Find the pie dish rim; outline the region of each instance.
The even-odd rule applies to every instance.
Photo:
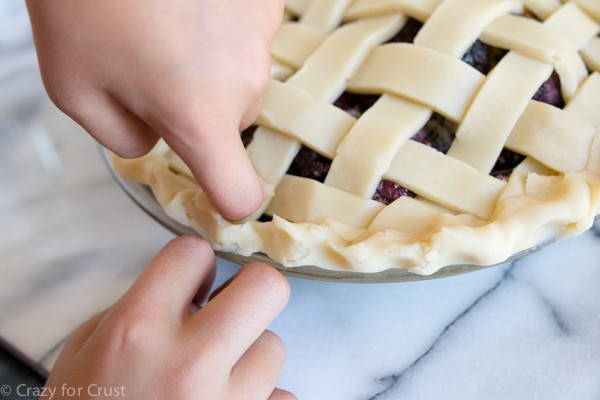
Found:
[[[221,258],[240,265],[256,262],[261,262],[269,264],[287,276],[291,277],[321,281],[364,283],[384,283],[417,281],[446,278],[482,270],[518,260],[528,255],[533,254],[558,241],[556,237],[516,253],[503,262],[487,265],[458,264],[442,267],[432,274],[426,275],[413,273],[405,269],[394,268],[372,273],[366,272],[331,270],[310,265],[291,267],[286,267],[262,253],[255,253],[249,256],[245,256],[229,252],[215,251],[216,255]],[[203,238],[197,231],[180,223],[167,215],[161,207],[149,187],[143,184],[121,177],[115,170],[112,163],[109,150],[99,144],[100,155],[112,178],[131,200],[143,211],[156,222],[172,233],[178,236],[191,235]],[[600,214],[595,218],[600,221]]]

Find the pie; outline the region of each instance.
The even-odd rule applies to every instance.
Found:
[[[143,158],[132,160],[113,158],[113,166],[122,177],[148,185],[168,215],[206,238],[218,250],[244,255],[263,253],[287,268],[310,265],[332,270],[373,273],[397,267],[418,274],[429,275],[450,264],[490,265],[501,262],[516,253],[546,241],[580,234],[590,228],[600,211],[600,6],[599,0],[287,0],[285,20],[272,46],[272,77],[265,94],[263,108],[253,127],[241,134],[248,153],[262,181],[266,199],[258,213],[243,221],[228,221],[216,212],[183,163],[163,142]]]

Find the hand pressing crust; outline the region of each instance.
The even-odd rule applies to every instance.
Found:
[[[254,120],[260,108],[262,96],[269,77],[270,45],[281,22],[283,7],[283,0],[213,0],[191,1],[143,0],[107,0],[99,1],[59,0],[47,1],[29,0],[28,5],[43,80],[50,98],[64,112],[80,124],[101,144],[124,158],[138,157],[148,152],[161,136],[188,166],[217,209],[227,218],[238,219],[251,214],[262,202],[262,187],[241,143],[239,132]]]

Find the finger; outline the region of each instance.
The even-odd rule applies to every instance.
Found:
[[[67,340],[61,352],[61,357],[71,358],[78,353],[81,348],[88,340],[106,315],[109,309],[106,309],[91,318],[85,322],[73,332]]]
[[[169,145],[182,159],[190,169],[216,209],[226,218],[234,220],[244,218],[256,211],[263,201],[263,189],[255,170],[249,159],[241,140],[238,126],[233,125],[224,127],[215,124],[203,128],[201,132],[192,132],[188,134],[176,135],[171,134],[165,135],[165,140]]]
[[[231,369],[246,351],[258,338],[264,332],[266,328],[285,306],[289,298],[289,285],[283,275],[273,268],[265,264],[259,263],[249,265],[218,295],[193,317],[188,320],[192,331],[204,339],[197,344],[203,346],[205,351],[216,351],[215,359],[219,359],[223,368]]]
[[[240,359],[234,367],[231,373],[232,384],[242,393],[255,393],[257,398],[267,398],[277,383],[280,374],[283,367],[285,356],[285,350],[282,342],[277,335],[272,332],[267,330],[253,343]]]
[[[177,317],[187,317],[189,313],[189,307],[201,284],[210,277],[215,266],[215,257],[211,247],[208,243],[198,238],[190,236],[183,236],[175,239],[168,243],[154,258],[146,269],[127,292],[115,305],[115,313],[129,313],[133,315],[164,314]]]
[[[291,392],[276,388],[269,397],[268,400],[297,400],[297,397],[293,394]]]
[[[245,118],[252,118],[253,107],[258,103],[268,81],[269,63],[265,62],[264,75],[258,74],[240,87],[236,85],[237,80],[223,79],[239,69],[230,66],[223,70],[202,72],[204,68],[199,69],[193,61],[190,66],[166,71],[160,69],[151,74],[139,74],[133,89],[120,94],[120,101],[158,132],[169,146],[187,165],[217,211],[227,219],[236,220],[249,216],[261,206],[263,199],[263,187],[246,152],[240,136],[240,127],[253,121],[241,121]],[[161,76],[162,83],[156,84],[156,76]],[[218,53],[222,52],[221,46],[216,46]],[[254,100],[246,101],[247,96]]]
[[[209,301],[213,299],[226,288],[227,288],[232,281],[237,278],[241,272],[245,269],[246,269],[247,265],[244,265],[236,271],[234,275],[233,275],[229,278],[211,293],[210,292]]]
[[[67,111],[65,112],[79,123],[96,141],[116,154],[124,158],[135,158],[146,154],[153,148],[160,136],[147,124],[135,115],[124,106],[105,92],[92,99],[89,104],[83,105],[81,110]]]

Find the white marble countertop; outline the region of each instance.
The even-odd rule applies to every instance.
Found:
[[[294,392],[301,399],[421,399],[600,399],[600,228],[576,238],[566,240],[516,262],[460,276],[438,280],[389,284],[348,284],[320,282],[291,278],[292,295],[290,304],[271,326],[287,345],[287,361],[279,385]],[[173,236],[138,209],[112,180],[99,155],[96,145],[81,129],[49,106],[43,95],[28,31],[11,29],[12,43],[1,33],[5,26],[0,20],[0,280],[0,337],[43,369],[50,369],[64,340],[80,323],[110,304],[125,291],[150,258]],[[226,280],[238,267],[219,259],[217,283]],[[24,17],[18,2],[7,0],[2,7],[14,7],[12,22]]]

